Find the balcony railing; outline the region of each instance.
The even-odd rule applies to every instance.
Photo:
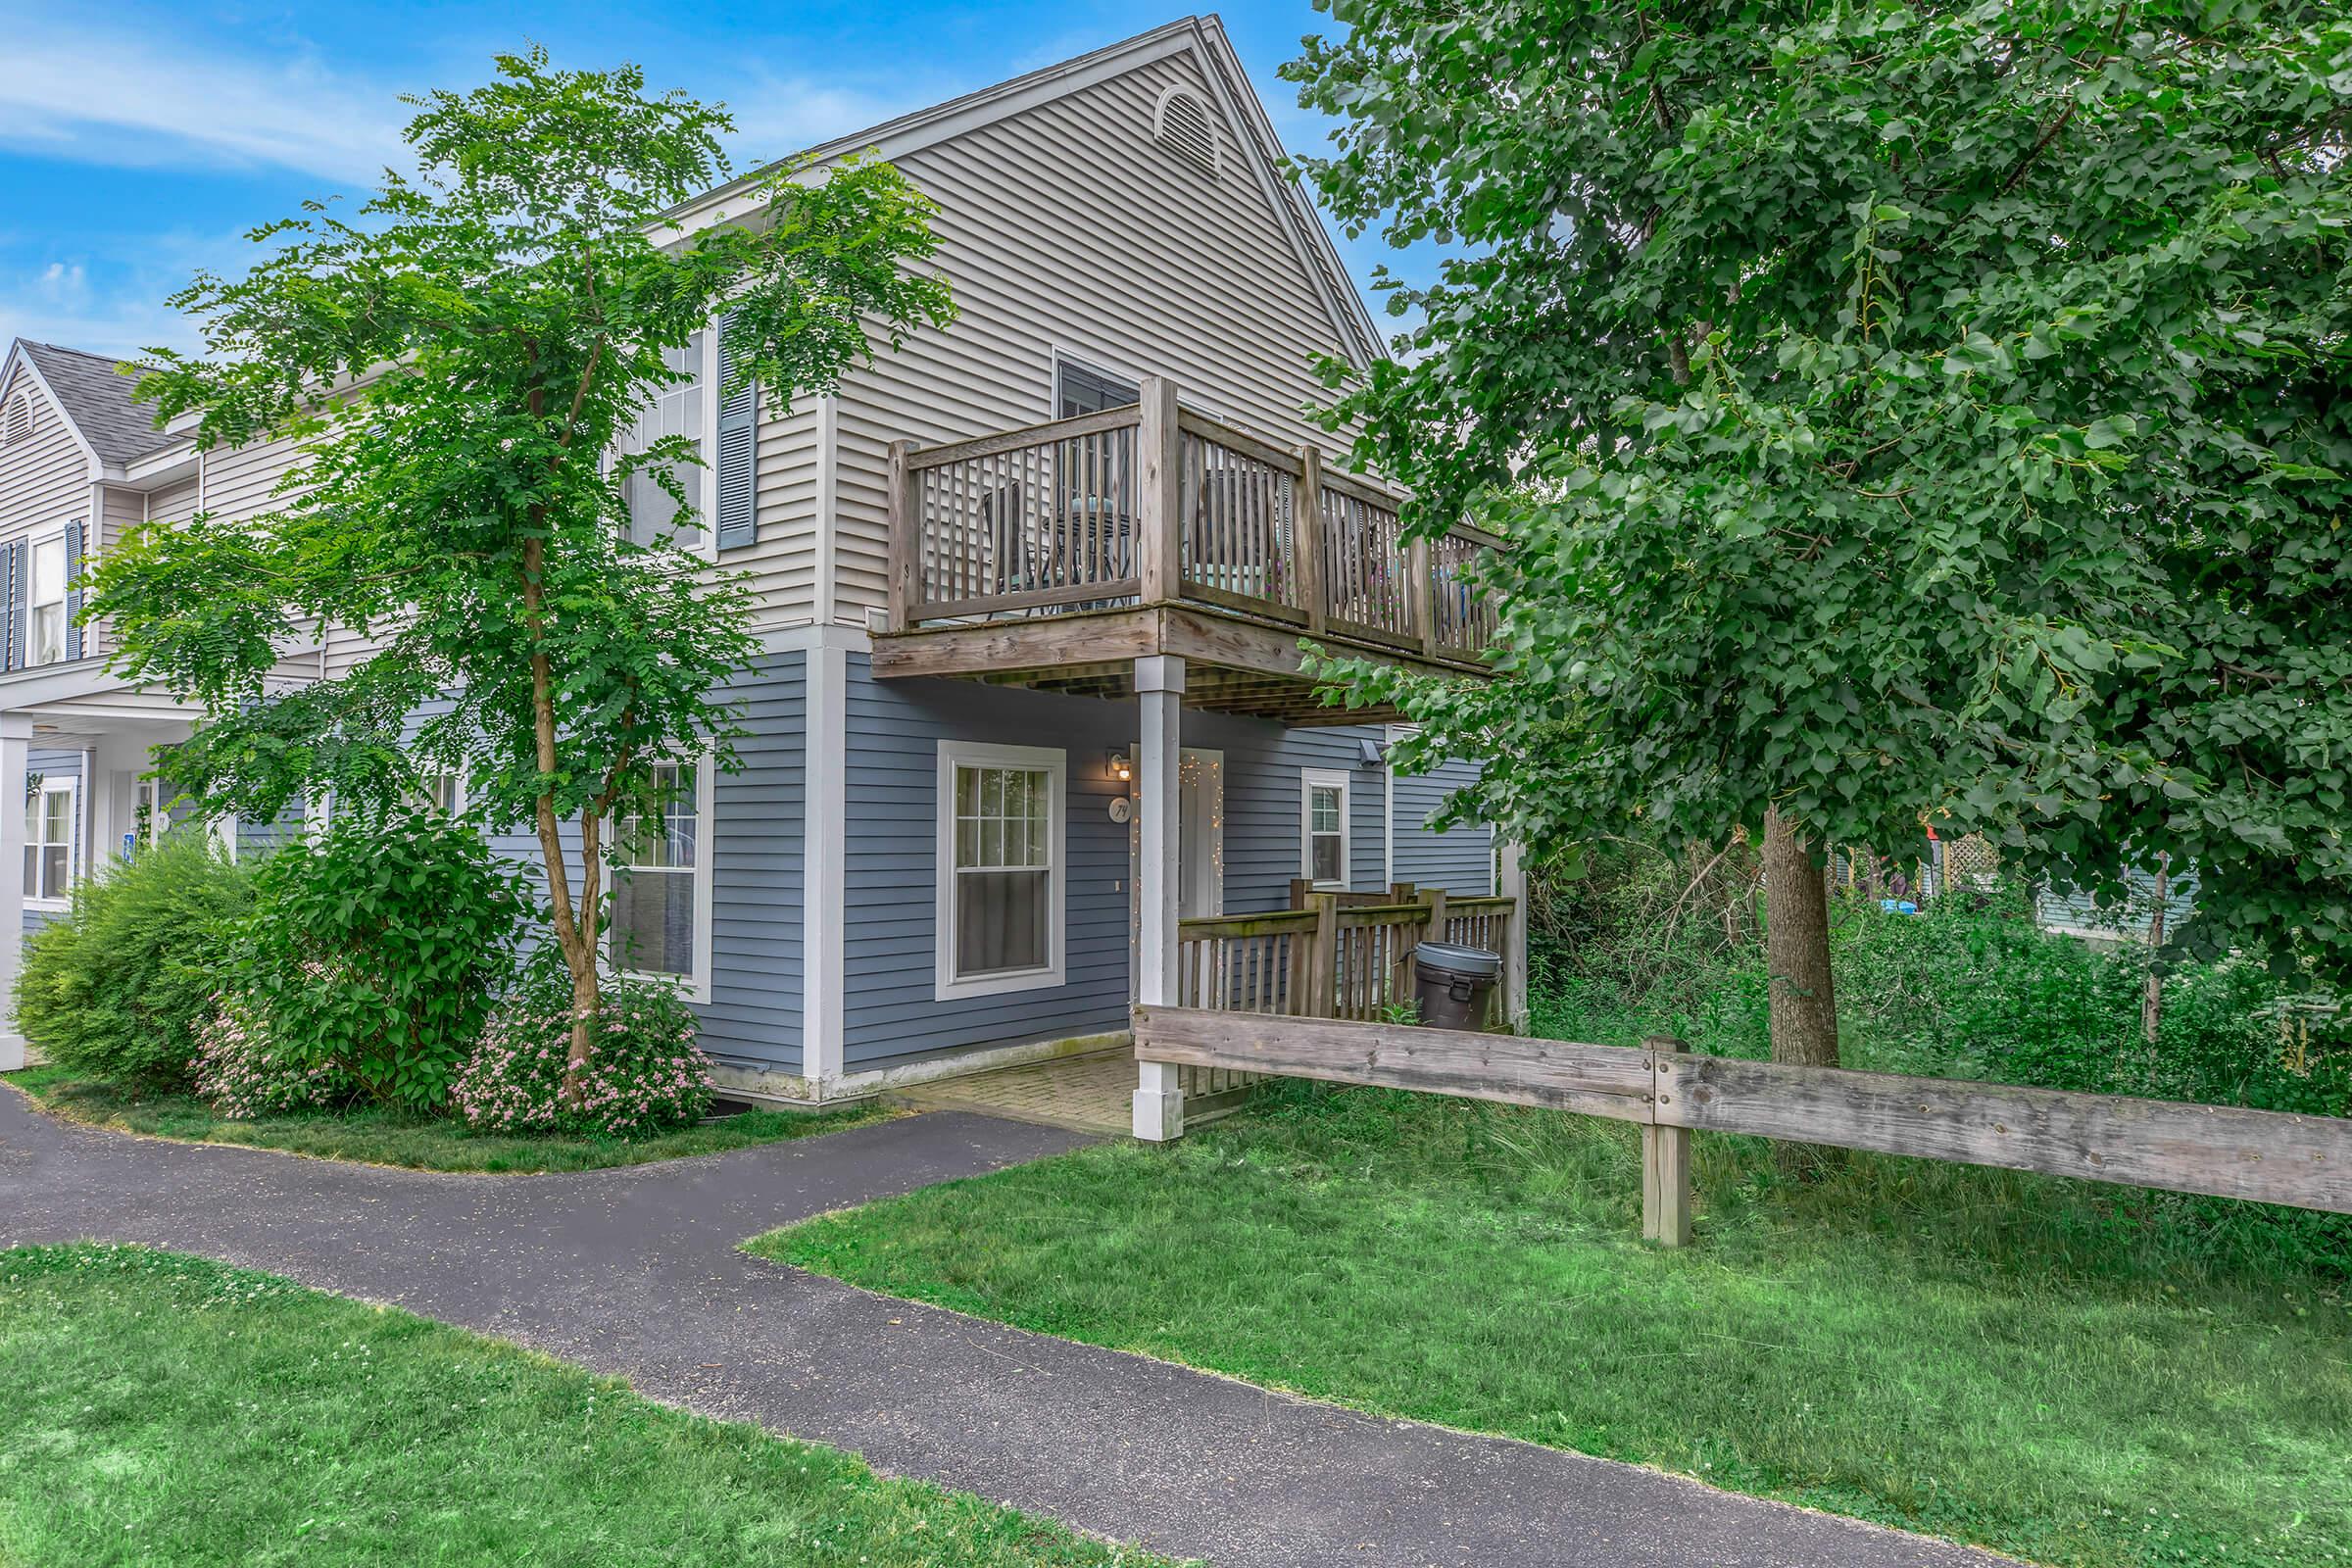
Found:
[[[1286,447],[1180,406],[1172,382],[1148,377],[1138,405],[925,449],[902,441],[891,448],[893,505],[891,626],[901,632],[946,623],[1017,620],[1164,604],[1187,604],[1296,627],[1302,636],[1392,651],[1446,663],[1475,664],[1494,634],[1494,616],[1476,580],[1479,557],[1499,542],[1478,529],[1458,525],[1435,542],[1401,539],[1399,493],[1353,475],[1325,469],[1318,449]]]

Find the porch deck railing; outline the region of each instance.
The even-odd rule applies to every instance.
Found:
[[[1413,956],[1418,943],[1437,939],[1509,954],[1517,901],[1507,897],[1461,897],[1399,889],[1394,903],[1361,902],[1362,895],[1309,893],[1302,908],[1248,915],[1188,918],[1179,922],[1176,1004],[1187,1008],[1279,1016],[1392,1021],[1414,1000]],[[1206,1066],[1180,1068],[1179,1080],[1187,1096],[1222,1094],[1255,1080],[1253,1075]],[[1507,984],[1498,982],[1492,996],[1488,1027],[1502,1027],[1513,1014]]]
[[[1475,664],[1493,638],[1495,620],[1477,578],[1480,556],[1499,543],[1482,530],[1458,525],[1436,542],[1401,540],[1400,494],[1357,476],[1326,469],[1317,448],[1286,446],[1180,406],[1172,382],[1147,377],[1140,404],[929,448],[899,441],[891,447],[892,547],[890,625],[898,631],[946,622],[1022,619],[1156,604],[1187,604],[1297,627],[1303,636],[1410,654],[1441,662]]]

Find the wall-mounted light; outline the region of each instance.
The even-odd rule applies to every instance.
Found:
[[[1106,762],[1107,776],[1113,780],[1124,782],[1130,781],[1133,776],[1131,760],[1125,752],[1113,749],[1108,755]]]

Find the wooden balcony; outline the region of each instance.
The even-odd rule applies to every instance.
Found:
[[[923,450],[903,441],[892,446],[891,613],[872,657],[877,677],[959,677],[1103,697],[1131,696],[1136,658],[1174,654],[1187,660],[1189,706],[1304,724],[1376,722],[1392,713],[1325,707],[1301,666],[1299,642],[1422,668],[1477,675],[1495,621],[1474,579],[1477,557],[1498,541],[1464,525],[1434,542],[1401,540],[1396,491],[1324,466],[1317,449],[1286,447],[1183,408],[1171,381],[1147,377],[1140,404]]]

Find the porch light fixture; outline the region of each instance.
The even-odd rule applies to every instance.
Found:
[[[1106,764],[1108,778],[1125,783],[1133,778],[1130,757],[1125,752],[1113,749],[1108,755]]]

